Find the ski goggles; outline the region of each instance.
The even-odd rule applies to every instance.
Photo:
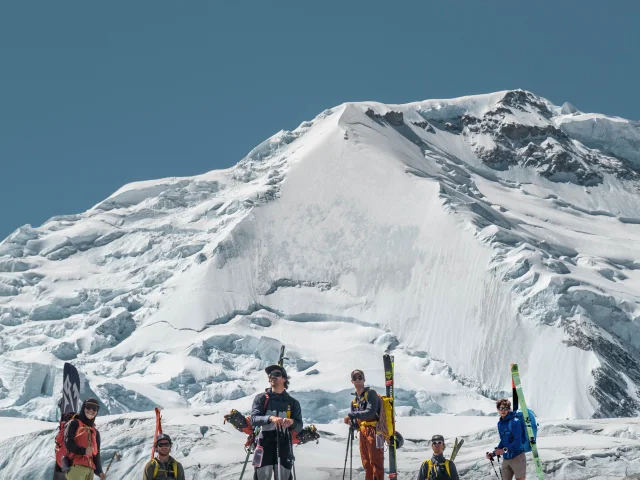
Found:
[[[98,412],[99,408],[99,406],[94,404],[86,404],[84,408],[85,408],[85,410]]]

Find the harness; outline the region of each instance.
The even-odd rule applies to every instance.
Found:
[[[353,410],[358,410],[360,407],[363,399],[365,404],[368,403],[368,396],[369,390],[366,390],[363,394],[359,402],[356,397],[352,402]],[[378,425],[379,413],[377,411],[375,420],[370,420],[366,421],[362,420],[359,421],[359,427],[375,427]],[[382,402],[381,397],[378,395],[380,403]],[[380,408],[381,403],[377,404]]]
[[[165,472],[165,478],[178,478],[178,462],[174,459],[172,459],[172,470],[163,470],[165,469],[160,470],[160,464],[155,457],[152,461],[154,465],[153,479],[157,478],[159,471]]]
[[[435,478],[440,479],[438,470],[436,467],[444,465],[442,463],[438,464],[433,463],[431,459],[424,462],[423,461],[423,465],[427,464],[428,470],[427,469],[428,474],[427,479],[431,479],[434,472],[435,474]],[[445,468],[448,478],[451,478],[450,462],[447,458],[444,463]]]

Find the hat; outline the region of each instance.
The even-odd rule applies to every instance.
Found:
[[[433,435],[431,439],[431,442],[438,441],[442,441],[444,443],[445,440],[443,436],[441,435]]]
[[[286,371],[282,366],[275,364],[276,365],[271,365],[264,369],[268,376],[269,375],[274,371],[276,371],[276,370],[281,372],[283,377],[288,379],[288,376]]]
[[[167,434],[159,434],[156,440],[156,448],[158,444],[159,443],[164,440],[164,441],[168,441],[171,445],[172,443],[170,436]]]

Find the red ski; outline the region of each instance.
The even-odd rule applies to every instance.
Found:
[[[155,408],[156,420],[156,425],[153,443],[151,459],[153,460],[155,456],[155,450],[156,442],[158,435],[162,434],[162,430],[161,419],[160,410],[157,408]]]

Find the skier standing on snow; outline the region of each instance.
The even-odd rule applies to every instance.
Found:
[[[376,447],[376,428],[379,416],[380,406],[380,401],[377,392],[369,387],[365,387],[365,376],[362,370],[354,370],[351,374],[351,381],[355,388],[355,397],[351,405],[351,411],[348,415],[344,417],[344,424],[353,425],[356,421],[359,428],[360,436],[360,452],[362,464],[365,471],[365,480],[383,480],[384,476],[384,450]]]
[[[299,402],[288,394],[289,380],[286,370],[279,365],[271,365],[265,369],[271,387],[263,393],[256,396],[254,400],[251,415],[251,426],[262,428],[257,440],[258,446],[263,448],[263,453],[261,465],[255,467],[254,480],[270,480],[274,473],[277,480],[290,480],[293,463],[291,437],[292,432],[300,432],[303,427],[301,408]]]
[[[434,435],[431,440],[433,454],[432,458],[423,463],[418,475],[418,480],[459,480],[459,476],[456,468],[454,462],[449,460],[444,457],[443,453],[446,447],[443,435]]]
[[[150,460],[145,466],[142,480],[170,479],[185,480],[185,474],[182,465],[169,455],[172,447],[172,442],[170,436],[166,434],[160,434],[156,440],[156,446],[158,454],[157,458]]]
[[[94,422],[99,410],[99,405],[97,399],[89,398],[83,403],[79,414],[66,424],[64,441],[67,452],[66,456],[71,460],[72,465],[66,476],[67,480],[93,480],[94,474],[99,476],[101,480],[105,480],[106,476],[103,472],[100,459],[100,435],[95,426]]]
[[[493,453],[496,455],[503,455],[503,461],[501,469],[502,476],[504,480],[512,480],[515,475],[516,480],[524,480],[526,477],[526,458],[523,446],[526,440],[525,427],[522,417],[515,412],[511,410],[511,403],[508,399],[504,398],[497,401],[496,404],[500,418],[497,424],[500,438],[500,441]],[[486,454],[487,459],[491,459],[491,453]]]

